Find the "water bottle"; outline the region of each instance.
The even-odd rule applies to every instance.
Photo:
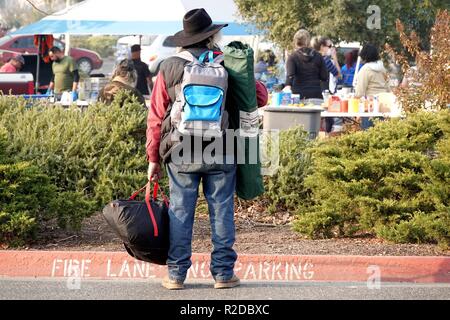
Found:
[[[379,100],[378,96],[375,95],[373,98],[373,113],[378,113],[380,112],[379,105]]]
[[[97,102],[99,93],[97,90],[93,90],[91,93],[90,100],[91,103],[93,103]]]

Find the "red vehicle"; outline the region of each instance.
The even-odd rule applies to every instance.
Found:
[[[75,48],[70,48],[70,56],[75,60],[81,73],[90,74],[92,70],[99,69],[103,66],[103,61],[99,55],[96,52],[85,49]],[[37,54],[37,49],[34,44],[34,36],[12,36],[8,35],[0,39],[0,49],[7,50],[24,54]],[[0,53],[0,61],[5,64],[12,57],[11,53]],[[55,38],[54,45],[64,50],[65,43]]]

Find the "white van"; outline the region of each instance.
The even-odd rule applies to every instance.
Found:
[[[148,63],[149,67],[151,73],[156,75],[159,70],[160,65],[164,60],[173,55],[176,54],[177,50],[176,46],[167,39],[168,35],[157,35],[151,45],[146,48],[146,50],[142,50],[141,57],[143,62]]]
[[[131,58],[131,46],[137,44],[141,44],[142,56],[146,52],[157,37],[158,36],[126,36],[118,39],[116,46],[116,54],[115,52],[116,60],[116,64],[122,60],[127,58]]]

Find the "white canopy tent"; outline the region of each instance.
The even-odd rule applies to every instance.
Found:
[[[50,34],[95,35],[103,34],[112,35],[156,35],[173,34],[182,29],[182,20],[185,13],[193,8],[205,8],[215,23],[229,23],[228,27],[223,29],[223,35],[249,35],[256,34],[256,29],[249,25],[244,25],[239,18],[237,7],[233,0],[139,0],[87,0],[46,17],[33,24],[27,26],[16,31],[12,35]]]
[[[239,19],[238,10],[234,0],[125,0],[86,0],[44,18],[37,22],[24,27],[12,33],[12,35],[36,35],[65,34],[67,38],[71,35],[171,35],[183,29],[182,19],[185,13],[192,9],[203,8],[209,13],[214,23],[221,24],[226,22],[229,26],[221,30],[224,36],[247,36],[252,37],[249,42],[256,51],[259,41],[258,30],[250,25],[246,25]],[[66,39],[66,54],[70,48],[70,39]],[[36,87],[39,86],[37,75]],[[39,66],[37,72],[39,76]]]

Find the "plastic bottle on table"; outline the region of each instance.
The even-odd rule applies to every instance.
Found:
[[[358,109],[359,113],[364,113],[365,111],[365,107],[366,99],[365,97],[361,97],[361,99],[359,101],[359,107]]]
[[[349,112],[352,113],[358,113],[359,111],[359,99],[352,95],[349,101]]]
[[[91,103],[94,103],[98,101],[99,92],[97,90],[93,90],[91,93],[90,100]]]
[[[377,95],[376,94],[373,98],[373,113],[378,113],[380,112],[379,105],[379,99]]]

